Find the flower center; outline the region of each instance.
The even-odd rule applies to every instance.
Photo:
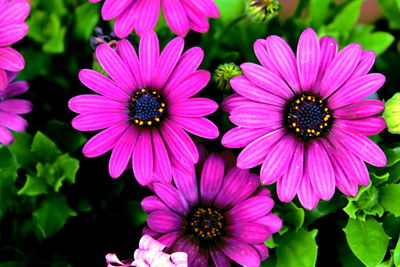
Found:
[[[187,232],[192,235],[194,239],[199,240],[216,240],[221,236],[225,234],[225,232],[223,228],[225,224],[224,216],[216,209],[212,207],[197,207],[192,209],[188,217]]]
[[[292,100],[288,102],[285,113],[285,125],[286,129],[304,141],[310,141],[325,136],[328,132],[332,125],[333,118],[331,112],[327,106],[325,101],[317,96],[307,94],[303,94],[299,96],[295,96]]]
[[[133,123],[139,126],[143,127],[156,126],[160,124],[165,115],[166,111],[166,105],[164,101],[162,96],[157,92],[153,90],[149,89],[141,89],[134,94],[128,103],[131,117]]]

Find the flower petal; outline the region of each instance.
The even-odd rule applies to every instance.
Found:
[[[150,228],[154,231],[158,232],[159,233],[166,233],[181,229],[183,225],[183,220],[180,216],[175,213],[171,211],[159,210],[157,210],[151,213],[150,213],[147,219],[147,223]]]
[[[131,2],[131,4],[125,9],[123,13],[122,13],[116,18],[114,26],[114,31],[117,37],[121,38],[122,39],[128,36],[133,30],[135,25],[136,19],[136,14],[137,10],[135,8],[138,1],[134,1],[136,2]]]
[[[227,222],[229,225],[254,221],[264,216],[271,211],[274,205],[274,201],[270,197],[262,196],[256,196],[250,198],[235,206],[230,210],[226,213],[227,218]]]
[[[18,23],[7,24],[1,26],[2,30],[0,32],[0,47],[4,47],[15,43],[19,41],[24,38],[28,31],[28,26],[26,23],[22,22],[18,22]]]
[[[172,31],[178,35],[183,36],[183,37],[187,35],[189,28],[189,20],[187,16],[184,8],[181,1],[179,0],[162,0],[162,4],[163,12],[164,15],[168,25]]]
[[[370,50],[364,50],[366,51],[362,51],[359,63],[349,79],[350,80],[366,75],[371,69],[375,61],[376,57],[376,53]]]
[[[197,180],[195,172],[189,173],[186,171],[178,168],[174,168],[173,171],[173,178],[176,185],[179,191],[185,198],[190,207],[191,206],[199,202],[198,197],[199,193],[198,192]]]
[[[311,210],[315,208],[319,201],[319,199],[316,193],[311,184],[307,168],[307,164],[304,170],[304,172],[303,178],[299,188],[298,195],[299,200],[303,207],[309,210]]]
[[[6,112],[0,111],[0,125],[2,125],[9,129],[17,132],[21,132],[25,131],[28,125],[27,121],[21,117],[15,114],[11,114]]]
[[[221,140],[222,145],[228,148],[239,148],[244,147],[248,145],[255,140],[271,131],[267,128],[251,129],[246,128],[236,127],[227,132],[222,138],[222,142]]]
[[[132,8],[135,9],[135,27],[136,31],[139,36],[144,37],[144,36],[148,30],[153,30],[155,27],[159,18],[159,16],[161,5],[160,0],[137,0]],[[146,83],[146,78],[144,80]]]
[[[224,162],[220,156],[216,154],[210,154],[206,160],[203,167],[201,175],[200,184],[200,194],[202,202],[208,205],[213,201],[217,193],[220,189],[224,176],[224,171],[225,169]]]
[[[73,111],[77,113],[89,113],[94,112],[97,110],[101,110],[102,112],[111,111],[109,112],[115,111],[124,112],[128,110],[127,105],[110,99],[103,96],[97,95],[90,94],[86,95],[79,95],[74,97],[70,99],[68,103],[68,107]]]
[[[24,59],[20,53],[14,49],[9,47],[2,47],[4,48],[0,48],[0,69],[3,69],[8,71],[15,72],[22,70],[25,66],[25,62]]]
[[[361,135],[374,135],[378,134],[383,130],[386,128],[386,124],[384,120],[381,116],[375,116],[367,118],[352,120],[335,119],[334,123],[336,127],[344,128],[342,129],[348,131]]]
[[[275,233],[279,231],[282,227],[282,219],[280,219],[277,215],[270,213],[266,215],[255,221],[253,222],[260,224],[261,224],[267,227],[271,233]]]
[[[157,210],[167,210],[169,209],[167,205],[163,202],[161,201],[159,197],[155,196],[147,196],[141,201],[141,205],[144,212],[149,213],[150,213]]]
[[[32,109],[32,104],[30,101],[18,99],[5,99],[0,102],[0,110],[4,111],[8,113],[20,114],[24,114],[29,113]]]
[[[150,183],[152,179],[153,170],[153,166],[154,160],[153,162],[152,139],[149,130],[142,130],[139,135],[133,151],[132,160],[132,166],[134,174],[136,178],[141,185],[146,185]]]
[[[321,81],[326,71],[326,69],[330,64],[335,57],[337,53],[338,47],[337,43],[335,39],[329,36],[323,36],[320,40],[320,60],[318,72],[317,77],[314,83],[313,90],[315,93],[319,93]]]
[[[103,6],[101,11],[102,17],[105,20],[110,20],[117,17],[118,16],[128,7],[131,2],[130,0],[106,0]]]
[[[307,28],[301,35],[298,43],[297,50],[297,65],[299,78],[302,90],[305,91],[309,91],[311,90],[317,76],[320,62],[320,49],[319,40],[317,34],[311,28]]]
[[[241,223],[227,226],[228,231],[231,233],[232,237],[243,242],[249,243],[252,244],[263,243],[267,241],[271,236],[272,234],[267,227],[261,224],[256,223],[252,222],[254,223]]]
[[[216,267],[231,267],[230,259],[221,251],[217,249],[210,249],[210,253],[213,261]]]
[[[357,119],[364,118],[375,115],[379,113],[384,110],[384,105],[382,101],[374,99],[364,99],[366,100],[361,100],[350,105],[342,107],[339,108],[334,110],[334,114],[333,114],[335,118],[348,119]]]
[[[171,162],[166,147],[158,130],[154,129],[151,133],[152,142],[153,146],[154,160],[155,161],[154,166],[159,166],[160,172],[161,177],[162,175],[162,181],[167,183],[171,181],[172,177],[172,173]]]
[[[154,191],[163,202],[175,212],[178,214],[185,214],[190,211],[187,203],[184,198],[180,193],[174,186],[166,184],[160,183],[154,183],[153,187]]]
[[[177,102],[185,100],[190,97],[191,97],[201,91],[208,83],[210,79],[210,72],[203,70],[198,70],[190,75],[172,90],[168,92],[164,91],[167,95],[166,94],[167,98],[174,102]]]
[[[276,129],[282,127],[283,113],[280,107],[264,104],[259,103],[255,103],[251,105],[246,105],[240,106],[231,111],[229,118],[232,122],[238,126],[249,128],[259,128],[268,127],[271,131]]]
[[[127,114],[115,111],[111,112],[99,112],[87,113],[79,115],[72,120],[72,126],[76,129],[82,131],[93,131],[102,129],[110,127],[113,125],[124,122],[127,122],[129,118]]]
[[[143,80],[142,78],[140,66],[139,59],[135,50],[131,43],[127,40],[122,40],[117,42],[116,50],[125,64],[126,64],[130,71],[135,82],[135,85],[137,89],[145,87],[144,86]]]
[[[176,116],[170,116],[171,119],[179,124],[185,130],[195,135],[205,138],[210,139],[214,139],[218,137],[219,136],[219,132],[218,128],[214,123],[207,119],[202,117],[192,117],[192,118]]]
[[[263,66],[265,68],[272,72],[278,76],[281,77],[280,73],[277,71],[274,65],[270,56],[267,51],[266,46],[266,40],[264,39],[257,39],[255,43],[254,44],[254,51],[256,55],[257,58]]]
[[[260,257],[255,249],[246,243],[240,241],[233,238],[223,238],[224,242],[224,244],[222,247],[222,251],[230,258],[236,262],[243,266],[250,267],[256,267],[260,266]]]
[[[168,107],[168,112],[173,115],[177,115],[183,117],[199,117],[208,115],[214,112],[218,109],[218,104],[211,99],[201,98],[189,98],[182,102],[176,103],[172,103]]]
[[[222,110],[229,113],[234,109],[242,105],[248,104],[252,105],[250,104],[257,103],[236,93],[233,94],[227,97],[222,101],[221,106]]]
[[[139,56],[142,78],[145,86],[153,86],[153,81],[156,74],[159,75],[153,70],[155,70],[159,56],[159,41],[157,35],[152,31],[147,31],[142,37],[140,41],[139,48]],[[152,3],[155,0],[151,0]],[[145,1],[141,0],[143,2],[147,2]]]

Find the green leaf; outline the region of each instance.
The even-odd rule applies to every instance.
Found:
[[[383,215],[384,211],[383,207],[379,204],[379,190],[371,184],[367,187],[362,187],[359,192],[356,199],[348,198],[349,202],[347,206],[343,209],[350,217],[354,219],[358,219],[364,221],[367,214],[368,215],[377,215],[380,217]]]
[[[355,0],[357,1],[352,1],[347,4],[339,13],[328,27],[331,30],[333,30],[343,34],[349,32],[355,25],[359,17],[361,8],[362,0]]]
[[[76,214],[70,207],[67,203],[65,197],[60,194],[53,194],[47,196],[42,202],[40,207],[32,214],[36,220],[37,226],[44,238],[48,238],[63,228],[67,220],[71,216],[76,216]]]
[[[99,18],[99,6],[88,2],[81,5],[75,8],[75,18],[74,35],[78,38],[85,41],[89,40],[89,39],[93,32],[94,27],[98,24]]]
[[[389,184],[379,188],[379,201],[385,210],[392,213],[396,216],[400,216],[400,184]]]
[[[370,34],[361,39],[355,39],[357,38],[352,39],[352,42],[356,42],[361,44],[363,49],[366,50],[370,50],[374,51],[377,55],[379,55],[386,51],[388,48],[393,42],[395,38],[390,33],[377,31]]]
[[[298,231],[292,231],[288,232],[280,239],[279,244],[276,250],[277,260],[277,267],[308,267],[315,266],[316,262],[318,246],[317,245],[315,239],[318,231],[316,230],[309,232],[305,230]]]
[[[37,177],[33,175],[32,175],[27,174],[27,179],[23,187],[18,191],[18,195],[37,196],[37,195],[46,194],[47,192],[47,183],[46,179],[41,177]]]
[[[56,144],[45,135],[39,131],[38,131],[34,137],[33,140],[31,150],[36,156],[36,157],[45,162],[54,162],[61,153],[59,149],[57,148]]]
[[[220,13],[219,21],[220,19],[224,24],[228,24],[236,19],[241,16],[244,9],[245,1],[241,0],[229,0],[229,4],[224,0],[215,0],[215,1],[218,6]]]
[[[397,244],[394,250],[393,259],[394,257],[394,263],[396,267],[400,266],[400,236],[397,242]]]
[[[397,148],[383,148],[383,152],[384,151],[387,158],[387,165],[385,166],[392,166],[396,164],[398,162],[400,162],[400,147],[395,147]]]
[[[55,120],[51,120],[48,124],[46,128],[46,132],[51,139],[59,146],[61,150],[72,153],[76,151],[83,146],[87,139],[82,132],[77,131],[72,128],[70,123],[66,123]]]
[[[298,207],[292,202],[290,202],[282,206],[282,210],[281,215],[282,218],[286,225],[287,224],[292,225],[295,229],[299,229],[303,226],[305,216],[304,209]]]
[[[365,265],[370,266],[375,266],[381,262],[385,256],[388,245],[389,239],[384,230],[381,223],[378,223],[374,218],[369,217],[364,221],[355,220],[350,218],[349,219],[347,226],[343,229],[346,235],[346,238],[350,247],[353,252]]]
[[[400,1],[396,0],[378,0],[379,4],[386,18],[388,19],[389,23],[389,27],[392,29],[400,29],[400,7],[398,2]]]
[[[62,181],[65,179],[69,181],[71,185],[72,184],[75,184],[75,180],[76,174],[79,168],[79,160],[76,159],[71,157],[67,154],[62,154],[53,165],[57,168],[58,172],[62,174],[62,180],[61,178],[56,181],[53,185],[55,189],[56,193],[62,185]]]
[[[0,146],[0,202],[0,218],[2,217],[6,210],[9,201],[15,190],[14,187],[14,182],[17,176],[17,162],[15,156],[11,153],[7,147]]]
[[[27,133],[20,133],[17,132],[13,133],[15,141],[14,140],[13,144],[8,147],[11,152],[15,155],[18,164],[18,168],[25,168],[31,164],[33,163],[35,157],[34,156],[30,149],[32,141],[32,136]]]
[[[310,22],[312,26],[312,27],[317,28],[326,21],[327,18],[329,14],[329,6],[331,2],[331,0],[311,0],[310,3]]]

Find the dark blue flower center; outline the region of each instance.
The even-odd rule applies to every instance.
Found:
[[[187,219],[187,232],[196,240],[204,241],[208,241],[215,240],[224,235],[225,231],[225,220],[223,215],[216,209],[212,207],[197,207],[192,209]]]
[[[129,107],[132,123],[142,127],[151,127],[158,126],[162,120],[165,116],[166,110],[166,104],[164,101],[162,96],[157,92],[151,89],[141,89],[135,93],[132,97],[129,102]]]
[[[307,94],[303,94],[299,96],[295,96],[292,100],[288,102],[285,113],[285,125],[286,129],[304,141],[310,141],[325,136],[331,128],[333,119],[332,114],[326,104],[325,100],[317,96]]]

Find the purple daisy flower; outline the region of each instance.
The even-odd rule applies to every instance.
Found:
[[[194,0],[105,0],[102,10],[102,16],[104,20],[116,19],[114,27],[114,31],[119,38],[124,38],[130,34],[134,28],[140,37],[145,31],[154,29],[159,18],[160,9],[162,8],[166,22],[173,32],[181,36],[186,36],[190,29],[203,33],[208,31],[209,25],[207,17],[215,18],[219,17],[218,7],[213,0],[204,0],[200,1]],[[102,0],[88,0],[91,2],[98,2]]]
[[[230,120],[238,126],[225,134],[222,140],[223,145],[232,148],[245,147],[238,157],[238,168],[251,168],[262,164],[260,176],[262,184],[271,184],[277,181],[277,193],[280,200],[286,202],[291,201],[297,193],[300,201],[305,208],[313,209],[320,199],[327,200],[333,196],[336,185],[340,191],[349,196],[357,196],[359,184],[367,187],[370,180],[364,161],[375,166],[386,166],[386,158],[383,152],[375,143],[365,136],[379,134],[385,127],[385,121],[377,114],[385,108],[380,100],[363,99],[376,91],[385,83],[385,76],[376,73],[368,74],[375,60],[375,54],[371,51],[362,51],[361,45],[353,43],[347,46],[338,53],[338,46],[334,38],[324,36],[319,40],[313,29],[307,29],[301,35],[297,49],[297,58],[287,43],[279,36],[271,36],[264,40],[257,40],[254,45],[255,52],[262,66],[248,62],[240,65],[244,75],[233,78],[230,83],[232,87],[237,93],[224,100],[223,108],[230,113]]]
[[[88,157],[96,157],[112,149],[109,165],[110,175],[114,178],[119,177],[125,169],[132,157],[132,165],[135,176],[140,184],[145,185],[149,184],[153,178],[166,182],[170,182],[172,178],[172,166],[177,166],[191,168],[198,160],[199,156],[196,146],[185,130],[200,137],[213,139],[219,136],[218,128],[210,121],[202,116],[212,114],[219,106],[213,101],[205,98],[192,97],[201,91],[207,84],[210,78],[209,72],[197,69],[203,58],[203,51],[198,47],[192,48],[181,55],[184,45],[184,40],[180,37],[173,39],[159,55],[159,43],[156,33],[148,31],[141,39],[139,47],[139,57],[129,41],[123,40],[117,43],[115,51],[106,44],[99,45],[96,49],[96,55],[100,64],[111,79],[93,70],[85,69],[80,71],[79,76],[82,83],[101,95],[81,95],[73,98],[68,102],[71,110],[81,114],[72,121],[73,128],[83,131],[92,131],[105,129],[86,143],[82,152]]]
[[[22,132],[26,130],[27,124],[26,120],[19,116],[19,114],[24,114],[29,113],[32,109],[32,105],[30,101],[18,99],[11,99],[14,97],[24,93],[28,91],[29,87],[27,82],[23,81],[12,82],[16,76],[17,73],[6,72],[8,84],[3,91],[0,91],[0,143],[4,145],[10,145],[14,140],[13,136],[10,130],[18,132]]]
[[[11,45],[20,40],[28,33],[28,26],[24,21],[30,13],[30,4],[25,0],[0,0],[0,91],[5,89],[8,83],[7,75],[5,71],[17,72],[23,69],[25,65],[23,57],[15,50],[7,46]]]
[[[145,212],[149,213],[147,220],[148,227],[146,231],[160,242],[164,244],[172,251],[180,251],[188,253],[189,266],[208,266],[213,263],[217,266],[231,266],[231,260],[245,266],[252,267],[259,266],[261,261],[268,257],[268,249],[264,243],[283,226],[280,218],[270,212],[274,205],[268,190],[264,188],[258,189],[259,177],[246,170],[235,167],[228,168],[235,164],[222,155],[212,154],[198,164],[200,176],[199,182],[196,178],[196,174],[190,175],[185,172],[175,171],[174,176],[175,186],[170,184],[154,183],[152,187],[157,196],[149,196],[142,201],[142,206]]]

